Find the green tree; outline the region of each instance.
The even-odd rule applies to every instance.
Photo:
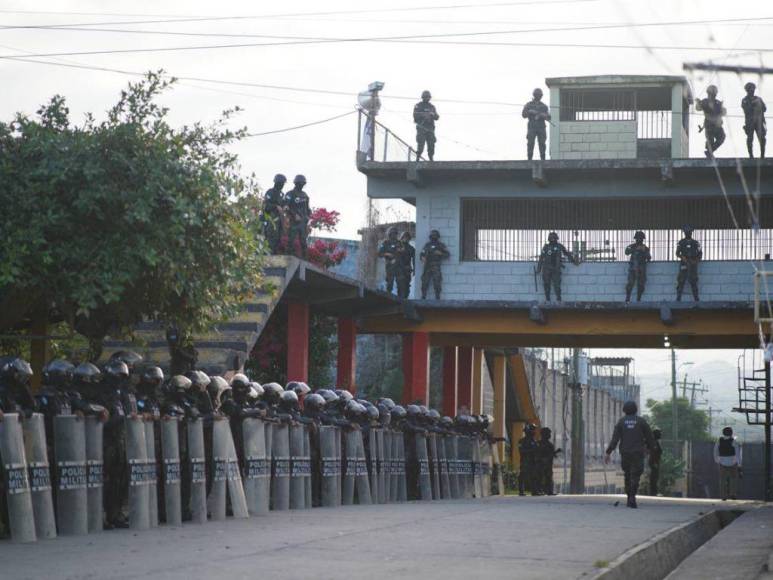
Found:
[[[677,398],[677,424],[678,431],[677,435],[680,440],[705,441],[712,440],[708,429],[709,423],[709,417],[704,411],[691,407],[689,401],[684,398]],[[671,400],[659,401],[649,399],[646,404],[648,411],[648,420],[652,427],[660,428],[662,432],[662,438],[667,441],[673,439],[672,404]]]
[[[216,122],[173,128],[168,122],[168,110],[157,102],[174,81],[164,80],[160,73],[148,73],[144,80],[129,84],[101,123],[89,114],[81,125],[72,124],[64,98],[57,95],[37,111],[35,118],[19,113],[11,122],[0,122],[0,236],[0,333],[24,328],[33,319],[61,320],[90,340],[92,358],[98,357],[103,337],[128,335],[133,325],[143,319],[175,324],[186,337],[236,313],[245,296],[259,285],[265,251],[258,220],[259,203],[253,178],[242,178],[236,156],[227,147],[247,135],[244,129],[233,130],[228,127],[237,109],[225,111]]]

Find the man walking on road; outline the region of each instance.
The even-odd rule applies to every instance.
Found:
[[[644,461],[645,451],[654,449],[654,439],[650,428],[646,420],[641,417],[637,416],[638,407],[634,401],[627,401],[623,406],[624,417],[619,420],[614,429],[612,439],[606,451],[605,463],[609,463],[611,454],[619,444],[621,457],[621,463],[624,473],[625,490],[628,497],[627,504],[628,508],[637,508],[636,497],[641,476],[644,470]]]
[[[720,485],[720,496],[723,501],[729,498],[735,500],[737,497],[737,489],[739,476],[741,472],[742,456],[742,449],[741,445],[733,436],[733,431],[731,427],[725,427],[722,432],[723,434],[716,442],[714,448],[714,458],[719,467]]]

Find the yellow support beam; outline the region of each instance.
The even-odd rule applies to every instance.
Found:
[[[475,415],[479,415],[483,413],[483,391],[482,387],[483,369],[483,349],[479,348],[474,348],[472,362],[472,393],[471,412]]]
[[[506,435],[505,415],[506,411],[506,356],[498,354],[494,356],[493,380],[494,394],[494,418],[493,433],[494,437],[504,439]],[[500,457],[504,457],[505,447],[504,440],[496,443]]]

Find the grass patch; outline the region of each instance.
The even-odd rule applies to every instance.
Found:
[[[605,560],[596,560],[593,565],[597,568],[605,568],[609,566],[609,561]]]

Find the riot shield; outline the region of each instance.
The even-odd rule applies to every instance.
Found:
[[[385,503],[391,503],[395,501],[393,488],[392,463],[392,431],[387,428],[381,429],[383,452],[384,452],[381,463],[381,472],[383,476],[384,483]]]
[[[272,458],[272,469],[271,490],[272,510],[289,510],[290,502],[290,452],[289,429],[286,424],[277,423],[273,425]]]
[[[394,441],[395,445],[395,455],[397,459],[395,464],[397,481],[397,502],[403,502],[407,501],[407,488],[406,471],[405,448],[405,438],[403,432],[396,432]]]
[[[441,499],[440,479],[439,466],[440,468],[437,446],[437,434],[431,431],[426,437],[427,441],[430,477],[432,488],[432,495],[433,499],[437,500]]]
[[[54,432],[55,456],[57,472],[56,510],[59,535],[86,535],[89,530],[88,506],[85,422],[74,415],[56,416],[54,420]]]
[[[312,456],[310,426],[304,424],[303,429],[303,456],[308,466],[308,471],[304,476],[304,491],[306,508],[310,509],[313,505],[313,494],[312,489],[313,485],[312,480]]]
[[[444,440],[448,476],[450,497],[457,500],[460,496],[458,480],[457,451],[457,435],[448,435]]]
[[[126,418],[126,432],[127,458],[129,466],[129,525],[132,530],[147,530],[150,526],[149,501],[149,483],[150,475],[148,467],[147,446],[145,438],[145,430],[144,423],[141,418]]]
[[[244,453],[245,457],[244,478],[244,487],[248,510],[251,515],[266,515],[269,510],[270,484],[270,461],[266,456],[265,425],[261,419],[253,418],[248,418],[243,421]]]
[[[160,424],[161,435],[164,495],[164,507],[166,524],[170,526],[180,526],[182,522],[181,489],[181,471],[178,424],[180,420],[176,417],[165,417]]]
[[[241,476],[238,458],[229,421],[224,419],[222,422],[227,428],[223,429],[223,436],[226,440],[226,471],[228,498],[230,502],[233,517],[238,518],[246,518],[249,516],[244,489]]]
[[[483,497],[483,473],[481,457],[481,449],[480,440],[476,437],[471,439],[472,451],[473,472],[474,478],[474,495],[477,499]]]
[[[442,499],[449,499],[452,497],[450,487],[450,480],[448,470],[448,464],[446,450],[446,443],[447,437],[443,435],[436,435],[436,446],[438,461],[437,460],[440,485],[440,491]]]
[[[354,430],[347,430],[344,434],[343,457],[344,455],[343,470],[342,495],[341,505],[351,505],[354,503],[355,483],[358,465],[358,451],[357,440]]]
[[[379,502],[379,491],[378,456],[377,429],[373,428],[368,430],[368,444],[366,456],[370,487],[372,498],[375,502]]]
[[[303,425],[299,424],[294,424],[289,427],[290,459],[290,509],[305,509],[306,498],[305,479],[307,473],[310,474],[310,466],[307,459],[304,454],[304,432]]]
[[[85,419],[86,460],[87,466],[87,491],[88,513],[88,533],[95,533],[103,531],[104,481],[104,459],[103,435],[104,423],[97,417],[90,416]]]
[[[206,458],[204,441],[203,420],[197,420],[187,422],[187,437],[190,480],[190,492],[189,507],[192,521],[196,523],[206,523],[207,519],[206,474]]]
[[[213,423],[213,462],[212,485],[207,502],[211,518],[219,522],[226,518],[227,504],[230,495],[232,511],[235,517],[247,517],[247,508],[238,467],[238,463],[229,422],[225,417],[216,417]]]
[[[155,432],[155,421],[147,421],[144,423],[147,460],[147,471],[148,505],[149,521],[151,527],[157,527],[159,522],[158,509],[158,500],[157,481],[158,469],[156,459]]]
[[[46,443],[44,419],[41,414],[36,413],[24,421],[22,426],[28,470],[30,488],[34,517],[35,528],[37,539],[48,539],[56,537],[56,527],[51,490],[51,481]]]
[[[472,445],[471,438],[467,436],[458,436],[458,461],[457,461],[459,476],[459,485],[461,497],[467,499],[472,498],[474,493],[473,482],[472,455]]]
[[[376,494],[372,492],[374,500],[381,504],[388,503],[388,487],[389,483],[386,471],[386,460],[385,462],[386,453],[385,432],[383,428],[375,429],[376,435],[376,465],[378,485],[378,496],[376,501]]]
[[[36,542],[35,521],[27,467],[22,428],[18,413],[7,413],[0,425],[0,457],[2,465],[8,517],[12,541],[20,543]]]
[[[357,500],[360,505],[370,505],[372,502],[372,497],[368,472],[368,465],[361,431],[356,429],[353,433],[355,434],[354,440],[356,448],[355,488],[357,493]]]
[[[338,477],[341,469],[340,456],[337,452],[336,442],[337,428],[333,426],[321,426],[319,431],[321,464],[321,505],[324,507],[334,507],[341,504],[339,502],[340,491],[338,488]]]
[[[430,468],[427,447],[427,437],[422,433],[417,433],[414,437],[416,447],[415,451],[418,465],[418,483],[419,499],[426,501],[432,500],[432,485],[430,477]]]

